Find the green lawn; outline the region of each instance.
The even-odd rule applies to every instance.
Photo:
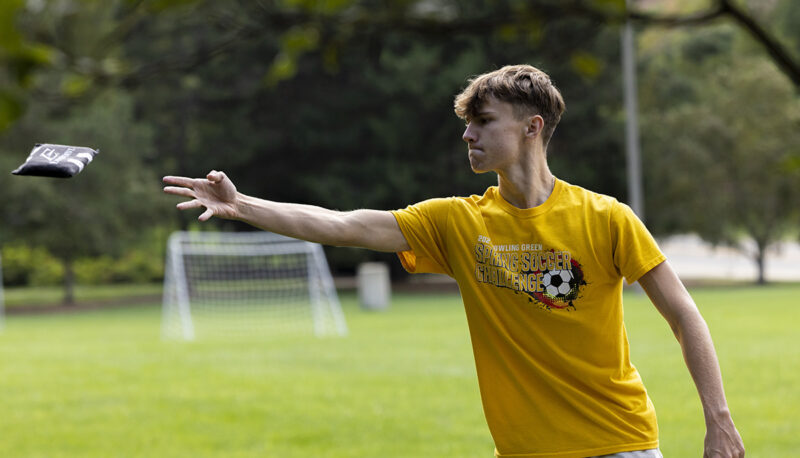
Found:
[[[77,285],[75,289],[75,298],[78,303],[123,300],[127,300],[131,298],[149,296],[159,296],[162,291],[162,283],[155,283],[151,284],[135,284],[131,285],[123,284],[101,285]],[[62,303],[64,295],[64,289],[60,286],[45,286],[41,287],[23,287],[5,288],[3,292],[5,307],[9,310],[31,306],[56,306]]]
[[[800,399],[800,349],[797,325],[800,321],[800,285],[778,285],[765,288],[749,287],[708,288],[691,291],[711,330],[721,365],[729,405],[750,457],[796,457],[800,448],[799,422]],[[698,397],[682,361],[679,347],[667,326],[643,294],[626,296],[626,324],[631,342],[632,359],[642,375],[658,414],[662,447],[665,457],[684,457],[699,456],[705,429]]]
[[[458,457],[491,457],[493,446],[482,415],[464,314],[457,295],[396,295],[390,311],[379,313],[360,312],[352,295],[341,296],[351,333],[347,338],[280,337],[201,340],[193,343],[164,342],[160,338],[160,304],[153,303],[68,314],[10,315],[0,339],[0,456],[21,457]],[[768,288],[701,289],[693,292],[714,334],[735,419],[752,457],[794,457],[800,449],[796,418],[800,405],[800,348],[794,326],[800,318],[800,286],[775,286]],[[626,318],[634,362],[641,372],[658,411],[663,452],[667,458],[700,456],[704,429],[700,405],[672,334],[643,294],[626,295]]]

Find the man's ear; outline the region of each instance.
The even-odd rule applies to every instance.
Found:
[[[526,136],[532,137],[536,137],[540,135],[544,127],[544,121],[541,115],[538,114],[528,118],[528,123],[526,127]]]

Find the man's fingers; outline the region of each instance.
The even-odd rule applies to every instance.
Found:
[[[205,211],[197,218],[201,221],[207,221],[215,214],[214,211],[208,208],[197,199],[196,188],[203,195],[208,190],[207,186],[217,184],[225,180],[226,176],[223,172],[212,170],[207,174],[206,179],[193,179],[185,177],[175,176],[163,176],[162,181],[169,186],[163,188],[164,193],[190,198],[191,200],[177,204],[178,209],[183,210],[201,208],[206,207]]]
[[[225,176],[224,172],[216,171],[217,170],[213,170],[207,175],[207,179],[212,182],[217,183],[218,183],[224,180]]]
[[[184,187],[171,186],[167,186],[163,188],[164,193],[171,194],[186,197],[195,198],[194,190]]]
[[[206,211],[201,214],[198,218],[201,221],[206,221],[210,219],[214,214],[214,212],[210,209],[206,209]]]
[[[177,208],[181,210],[191,209],[203,207],[202,203],[198,200],[195,199],[190,201],[182,202],[176,205]]]
[[[191,188],[192,186],[193,188],[194,180],[190,178],[177,176],[163,176],[162,181],[166,184],[185,187]]]

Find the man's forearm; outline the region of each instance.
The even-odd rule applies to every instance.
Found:
[[[358,210],[343,212],[310,205],[276,202],[256,198],[239,193],[237,197],[237,219],[265,230],[296,238],[327,245],[359,247],[388,252],[401,251],[409,249],[396,221],[390,212],[371,210]]]
[[[709,330],[705,321],[699,312],[683,315],[672,329],[681,346],[684,359],[695,384],[702,404],[706,422],[709,425],[723,421],[730,421],[730,413],[725,396],[720,368]]]
[[[347,245],[347,235],[344,231],[342,221],[342,213],[337,211],[309,205],[277,202],[257,198],[238,193],[237,219],[262,229],[291,237],[329,245]]]
[[[667,262],[663,262],[642,277],[639,281],[656,307],[669,324],[681,346],[685,362],[696,386],[703,408],[706,425],[705,457],[732,457],[739,458],[744,456],[744,445],[732,419],[724,392],[720,368],[708,327],[688,292]]]

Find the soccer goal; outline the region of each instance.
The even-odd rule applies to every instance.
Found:
[[[319,336],[347,334],[347,327],[324,253],[320,245],[266,232],[237,233],[225,232],[175,232],[169,239],[166,259],[163,304],[162,334],[165,338],[192,340],[201,336],[220,335],[307,333]]]

